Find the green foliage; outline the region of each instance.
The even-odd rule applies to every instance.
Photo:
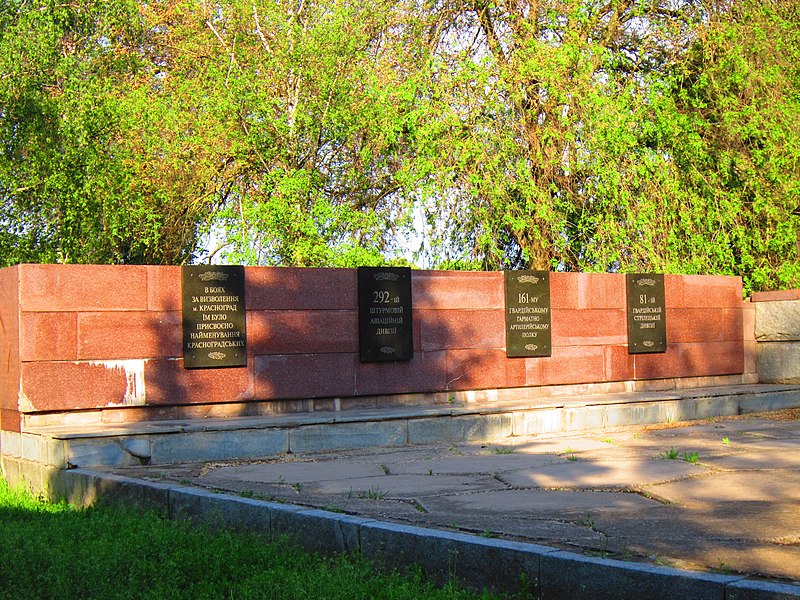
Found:
[[[699,454],[696,452],[684,452],[682,456],[683,460],[692,464],[696,464],[699,460]]]
[[[200,133],[191,143],[201,147],[209,138],[203,131],[214,120],[227,142],[219,154],[226,167],[220,178],[224,181],[219,210],[207,220],[209,229],[219,236],[222,256],[239,263],[307,266],[344,266],[381,263],[391,246],[392,236],[406,225],[406,206],[397,180],[403,141],[403,122],[409,109],[409,96],[403,84],[390,87],[388,80],[403,48],[387,34],[402,5],[386,2],[368,5],[348,1],[300,3],[299,8],[279,3],[230,2],[211,7],[193,2],[174,2],[150,8],[149,22],[174,24],[155,41],[175,59],[164,67],[163,95],[173,106],[175,93],[196,99],[185,113],[189,128]],[[385,52],[376,52],[375,44],[381,44]]]
[[[438,50],[434,97],[436,122],[425,130],[423,170],[438,182],[428,187],[429,224],[442,236],[431,247],[434,263],[450,267],[453,259],[441,249],[457,248],[462,263],[487,268],[530,266],[542,269],[740,274],[748,291],[798,285],[800,272],[795,245],[799,219],[791,214],[797,204],[799,103],[797,6],[787,2],[685,3],[674,5],[656,0],[605,5],[576,0],[538,2],[530,11],[489,3],[444,22],[450,38],[473,44],[442,44]],[[437,151],[443,144],[451,151],[444,156]]]
[[[4,208],[0,226],[0,246],[7,250],[1,260],[6,264],[25,261],[163,263],[181,262],[191,253],[195,240],[193,231],[200,217],[168,195],[163,184],[156,191],[143,186],[139,174],[141,160],[129,140],[140,135],[140,104],[124,93],[129,81],[143,68],[142,57],[130,51],[147,40],[135,1],[115,0],[110,2],[72,3],[5,3],[0,18],[0,117],[0,200]]]
[[[594,2],[589,0],[545,0],[531,4],[480,2],[468,4],[318,0],[295,3],[229,0],[212,4],[191,0],[58,2],[7,2],[0,7],[0,260],[5,264],[24,261],[182,263],[207,257],[250,264],[313,266],[385,265],[409,234],[420,249],[414,260],[447,269],[535,268],[594,271],[653,271],[743,275],[746,292],[800,285],[798,250],[800,179],[800,41],[797,4],[783,0]]]
[[[679,451],[677,450],[673,447],[666,451],[662,454],[662,457],[669,460],[673,460],[677,459],[679,455]]]
[[[9,489],[4,480],[0,480],[0,598],[68,598],[77,596],[97,599],[114,598],[330,598],[479,598],[451,584],[440,589],[418,575],[382,574],[368,561],[342,556],[327,559],[304,551],[285,540],[268,540],[258,535],[218,531],[165,520],[153,514],[141,516],[127,510],[106,508],[75,509],[64,504],[50,505]]]

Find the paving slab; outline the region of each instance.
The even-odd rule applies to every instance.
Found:
[[[442,512],[453,515],[459,514],[484,513],[494,511],[507,515],[526,516],[558,515],[561,519],[581,519],[585,515],[608,510],[630,512],[647,509],[658,502],[633,493],[618,493],[599,491],[507,490],[472,494],[442,496],[426,499],[425,505],[429,508],[433,507]]]
[[[705,457],[702,461],[703,465],[714,469],[744,471],[751,470],[796,469],[800,470],[800,451],[787,451],[783,449],[760,449],[757,453],[747,452],[745,448],[734,447],[735,452],[711,457]]]
[[[491,476],[474,474],[470,476],[466,475],[387,475],[380,477],[367,477],[318,482],[313,489],[323,494],[390,495],[394,497],[406,498],[455,493],[484,492],[504,488],[503,484]]]
[[[378,464],[370,463],[355,463],[340,461],[313,462],[309,461],[298,461],[294,462],[260,463],[247,465],[220,467],[214,469],[203,475],[202,479],[210,484],[238,481],[265,483],[304,483],[324,481],[339,481],[345,479],[386,475],[385,471]]]
[[[501,480],[516,487],[555,488],[565,489],[574,488],[593,488],[600,489],[621,488],[628,489],[658,482],[666,482],[678,480],[698,473],[703,467],[682,461],[668,460],[628,460],[576,459],[534,468],[518,470],[502,474]]]
[[[727,472],[707,472],[699,477],[661,484],[655,484],[644,486],[646,490],[669,502],[685,504],[690,503],[699,503],[716,504],[733,501],[746,502],[769,502],[777,504],[786,503],[800,507],[800,472],[786,469],[765,471]]]
[[[389,472],[393,474],[431,474],[435,475],[476,473],[499,474],[523,468],[539,467],[563,463],[565,459],[559,456],[542,455],[504,454],[502,455],[476,455],[427,459],[413,462],[387,465]]]

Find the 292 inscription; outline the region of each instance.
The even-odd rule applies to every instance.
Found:
[[[413,357],[413,335],[411,307],[410,268],[383,268],[359,267],[358,272],[359,325],[359,344],[360,358],[362,362],[371,362],[408,360]]]

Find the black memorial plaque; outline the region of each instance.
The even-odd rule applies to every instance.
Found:
[[[629,354],[652,353],[663,353],[667,350],[666,327],[665,291],[663,274],[626,274],[627,309],[628,347]]]
[[[505,313],[507,357],[545,357],[551,355],[550,273],[546,271],[505,271]]]
[[[411,269],[403,267],[358,267],[358,304],[360,361],[365,362],[400,361],[413,359],[413,335],[411,289]]]
[[[183,354],[185,368],[241,367],[247,364],[245,303],[244,299],[245,287],[244,266],[193,265],[182,267]]]

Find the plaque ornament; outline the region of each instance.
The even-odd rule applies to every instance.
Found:
[[[210,352],[209,354],[208,352],[208,357],[214,360],[220,360],[224,359],[227,355],[225,353],[219,352]]]
[[[656,283],[654,279],[651,279],[647,278],[645,279],[640,279],[636,281],[636,284],[640,286],[654,286]]]
[[[525,347],[527,350],[534,351],[538,349],[538,346],[533,344],[529,344],[525,345]]]
[[[539,282],[540,278],[535,276],[520,276],[517,278],[519,283],[525,283],[536,284]]]
[[[392,347],[385,346],[380,348],[380,352],[381,352],[385,354],[394,354],[396,351],[396,349]]]
[[[386,272],[380,272],[373,275],[373,276],[376,281],[391,281],[395,282],[398,281],[399,277],[396,273]]]
[[[201,280],[205,282],[214,281],[225,281],[229,278],[228,274],[216,271],[211,271],[207,272],[201,272],[198,276]]]

